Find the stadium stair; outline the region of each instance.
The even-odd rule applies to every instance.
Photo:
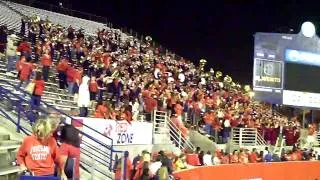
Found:
[[[0,130],[0,179],[3,180],[9,180],[18,179],[18,173],[20,172],[20,168],[14,165],[15,160],[17,151],[21,143],[21,141],[15,140],[6,132],[4,128],[1,127]]]

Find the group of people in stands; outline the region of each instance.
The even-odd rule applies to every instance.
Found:
[[[85,36],[83,30],[75,31],[71,26],[66,28],[59,25],[53,26],[46,20],[33,19],[33,21],[22,21],[21,33],[23,36],[27,26],[29,39],[24,38],[16,48],[12,42],[12,37],[8,35],[7,47],[9,51],[15,50],[19,56],[8,54],[17,58],[8,58],[8,65],[17,60],[16,66],[19,73],[20,85],[25,87],[30,81],[30,77],[35,77],[36,84],[31,107],[38,108],[46,84],[39,80],[50,81],[50,73],[56,70],[60,89],[68,88],[68,92],[74,95],[80,111],[79,115],[84,117],[89,116],[101,118],[132,121],[138,119],[139,114],[145,114],[147,120],[151,121],[151,111],[156,110],[168,111],[172,116],[172,120],[176,122],[177,127],[187,134],[185,123],[187,122],[196,127],[204,126],[206,134],[218,140],[218,136],[222,136],[222,142],[227,142],[232,127],[254,127],[260,129],[263,136],[270,144],[274,144],[279,133],[286,135],[288,144],[295,143],[299,133],[299,123],[289,123],[285,118],[273,114],[270,106],[262,104],[255,104],[251,99],[248,92],[239,86],[223,78],[221,74],[211,72],[206,72],[183,58],[176,60],[174,55],[166,52],[159,48],[152,47],[151,42],[147,39],[143,42],[114,30],[103,29],[98,31],[96,36],[89,35]],[[41,76],[35,76],[34,70],[43,72]],[[96,109],[90,115],[89,108]]]
[[[319,156],[318,152],[314,152],[313,149],[309,149],[305,148],[300,150],[299,145],[295,144],[291,150],[285,151],[287,150],[282,150],[282,152],[274,151],[275,152],[270,151],[267,146],[263,151],[258,152],[256,148],[253,148],[252,151],[242,148],[239,150],[235,150],[231,153],[226,153],[221,150],[217,149],[214,153],[201,151],[199,146],[194,154],[193,152],[186,154],[185,162],[190,165],[195,166],[219,165],[222,164],[246,163],[272,162],[289,161],[294,161],[315,160],[319,160]]]

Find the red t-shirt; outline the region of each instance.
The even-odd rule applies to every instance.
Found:
[[[96,81],[90,81],[89,88],[90,92],[92,92],[96,93],[98,90],[98,85]]]
[[[79,170],[80,158],[80,148],[76,147],[73,146],[65,143],[62,143],[60,147],[61,154],[67,156],[71,158],[75,158],[75,170],[74,175],[75,173],[75,179],[78,180],[79,180],[80,176]]]
[[[40,96],[42,96],[44,92],[45,88],[45,84],[44,80],[35,80],[35,85],[34,94]]]
[[[51,66],[52,64],[52,60],[50,55],[44,54],[41,59],[41,64],[44,66]]]
[[[21,145],[17,154],[17,158],[18,164],[25,164],[29,171],[33,172],[36,176],[50,175],[54,174],[54,164],[57,163],[62,170],[63,164],[63,163],[60,159],[61,155],[56,141],[53,137],[50,137],[47,142],[46,144],[42,143],[33,135],[24,138],[22,145]]]
[[[200,163],[199,159],[198,154],[187,154],[186,157],[186,162],[190,165],[195,166],[199,166],[200,164]]]

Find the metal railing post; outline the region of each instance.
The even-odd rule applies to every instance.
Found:
[[[21,108],[19,107],[21,107],[19,103],[18,107],[18,111],[17,120],[17,132],[20,133],[20,127],[21,113]]]
[[[123,170],[123,180],[126,180],[127,179],[126,174],[127,169],[126,171],[127,165],[127,157],[124,155],[128,152],[126,151],[124,151],[123,156],[123,168],[122,166]]]
[[[255,146],[257,146],[258,145],[257,140],[258,136],[258,132],[256,128],[255,130]]]
[[[242,146],[242,134],[243,128],[240,128],[239,131],[239,146]]]
[[[112,169],[113,159],[113,145],[112,143],[111,148],[110,159],[109,170],[112,171],[113,167]]]
[[[181,145],[182,140],[181,142],[182,134],[180,130],[179,132],[179,136],[178,139],[179,137],[178,141],[179,145],[178,144],[179,149],[182,149],[182,147],[180,147]]]

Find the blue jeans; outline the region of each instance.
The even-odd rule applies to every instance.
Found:
[[[7,71],[10,72],[15,70],[15,65],[17,60],[17,56],[8,56],[8,60]]]
[[[31,100],[31,104],[30,102],[31,108],[32,109],[38,109],[40,106],[41,96],[37,95],[32,95]]]
[[[73,88],[75,83],[73,82],[68,82],[68,90],[69,94],[73,94]]]
[[[206,124],[204,128],[204,129],[208,135],[213,135],[213,130],[211,125],[210,124]]]
[[[48,66],[43,66],[42,73],[43,71],[43,78],[45,82],[47,82],[49,77],[49,71],[50,67]]]

